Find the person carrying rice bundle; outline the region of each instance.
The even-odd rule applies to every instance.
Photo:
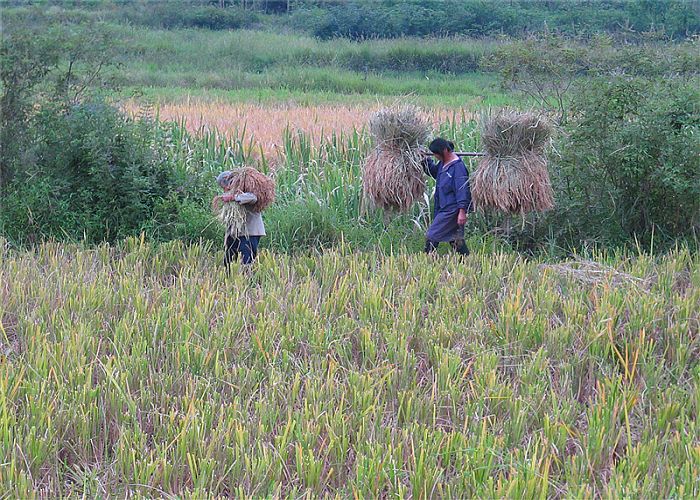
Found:
[[[217,176],[217,183],[224,190],[224,194],[216,196],[212,202],[213,210],[219,210],[219,204],[223,203],[220,216],[226,226],[225,241],[224,264],[228,270],[232,261],[238,260],[240,254],[244,265],[252,264],[257,256],[260,239],[266,234],[261,212],[262,208],[256,210],[262,201],[253,191],[243,191],[240,180],[243,173],[226,170]],[[263,178],[263,174],[255,171],[255,174]],[[272,190],[274,198],[274,184]]]
[[[467,213],[472,210],[472,204],[468,170],[461,158],[454,153],[454,144],[443,138],[435,138],[429,146],[430,153],[424,152],[426,156],[424,162],[425,171],[436,180],[436,187],[434,197],[434,218],[426,234],[425,252],[430,254],[435,253],[440,243],[445,242],[450,243],[454,251],[463,256],[470,254],[464,239],[464,227],[467,221]],[[437,163],[428,156],[432,153],[437,158]]]

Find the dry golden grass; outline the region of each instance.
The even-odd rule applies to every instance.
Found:
[[[372,114],[383,106],[379,103],[364,105],[342,105],[328,104],[313,106],[303,106],[296,103],[283,102],[272,104],[259,104],[247,102],[235,103],[211,100],[189,100],[181,102],[160,103],[157,108],[160,119],[167,120],[186,120],[187,129],[193,133],[203,129],[216,129],[231,138],[239,138],[245,127],[245,140],[252,140],[256,150],[262,149],[265,155],[282,153],[284,132],[287,128],[292,132],[301,130],[318,142],[324,137],[329,137],[334,133],[344,132],[348,133],[366,126]],[[429,119],[435,125],[450,119],[455,112],[461,117],[472,118],[472,113],[465,110],[438,109],[430,111]],[[124,108],[129,112],[135,114],[139,112],[141,106],[135,102],[127,102]]]
[[[375,148],[364,163],[362,179],[364,194],[377,206],[385,209],[407,212],[414,202],[422,198],[426,187],[425,177],[420,149],[430,138],[430,125],[424,118],[419,110],[411,105],[402,107],[384,108],[372,115],[369,126]]]
[[[482,209],[493,209],[508,213],[524,214],[531,212],[542,212],[552,209],[554,205],[554,195],[547,168],[545,150],[553,131],[553,126],[546,118],[535,113],[504,109],[494,116],[484,117],[482,127],[482,140],[486,153],[470,180],[472,196],[477,208]]]
[[[230,185],[233,192],[253,193],[257,197],[257,201],[247,207],[254,212],[261,212],[267,208],[275,199],[275,184],[272,179],[252,167],[245,167],[240,169],[235,170],[230,179]]]

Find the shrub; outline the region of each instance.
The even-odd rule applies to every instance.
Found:
[[[71,16],[52,16],[37,8],[13,12],[4,21],[0,50],[0,188],[5,186],[12,178],[16,170],[21,170],[28,160],[27,155],[31,150],[30,120],[42,99],[48,99],[56,105],[67,105],[80,101],[96,89],[108,88],[110,84],[104,70],[114,64],[114,54],[112,30],[103,25]]]
[[[155,231],[156,236],[169,234],[185,237],[179,209],[184,206],[192,216],[192,206],[181,203],[188,199],[198,199],[205,203],[203,180],[194,179],[194,189],[182,190],[182,174],[161,152],[167,146],[155,141],[154,125],[149,120],[132,120],[107,104],[94,102],[75,106],[66,112],[58,108],[47,107],[34,118],[35,134],[36,164],[17,175],[15,180],[6,191],[3,199],[2,230],[10,239],[31,242],[49,237],[83,239],[89,242],[111,241],[138,233],[145,229],[154,228],[153,220],[175,225],[175,231]],[[190,220],[189,225],[199,228],[202,224],[194,224]],[[166,213],[171,218],[164,222]]]
[[[178,28],[199,28],[217,30],[237,29],[252,26],[260,20],[257,13],[233,6],[225,8],[203,5],[188,5],[184,3],[172,2],[164,2],[149,5],[138,8],[125,8],[123,15],[129,21],[133,23],[152,27],[169,29]]]
[[[521,40],[510,40],[498,46],[481,60],[483,68],[500,73],[503,88],[521,93],[544,108],[557,113],[559,122],[566,122],[571,91],[582,81],[585,86],[587,78],[611,75],[634,77],[696,77],[700,58],[697,41],[690,40],[675,44],[642,43],[619,45],[608,35],[600,35],[590,39],[566,37],[556,34],[533,35]]]
[[[700,94],[692,82],[678,80],[617,79],[592,80],[574,96],[571,122],[564,141],[557,182],[561,206],[555,228],[570,241],[590,240],[605,244],[613,244],[634,240],[648,246],[654,239],[691,238],[700,230],[700,104]]]

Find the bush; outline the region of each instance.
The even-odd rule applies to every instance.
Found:
[[[553,226],[566,241],[593,241],[604,244],[617,244],[636,240],[646,246],[652,245],[652,233],[656,241],[696,237],[700,226],[700,95],[694,83],[680,80],[619,79],[590,81],[574,97],[571,122],[563,144],[559,171],[556,180],[561,205]]]
[[[141,8],[127,8],[123,14],[126,19],[132,23],[151,27],[168,29],[181,28],[199,28],[217,30],[238,29],[252,26],[260,20],[257,13],[233,6],[225,8],[220,8],[213,6],[201,6],[175,2],[165,2],[145,6]]]
[[[34,118],[34,147],[36,151],[36,164],[19,173],[3,197],[2,232],[11,239],[32,243],[47,237],[76,239],[91,242],[112,241],[153,228],[155,236],[171,236],[184,237],[188,227],[202,229],[205,211],[194,212],[186,200],[199,200],[199,206],[203,208],[208,192],[202,177],[189,180],[190,189],[183,190],[183,173],[160,152],[167,146],[155,141],[154,124],[147,120],[132,120],[107,104],[95,102],[73,106],[68,112],[48,106]],[[154,221],[166,220],[175,227],[158,232]],[[184,224],[181,217],[189,213],[189,221]],[[201,216],[200,222],[194,223],[191,218]]]
[[[10,13],[4,21],[0,55],[0,188],[4,187],[12,178],[16,170],[21,170],[28,160],[27,155],[32,152],[29,121],[43,99],[49,100],[56,105],[67,105],[78,102],[97,89],[110,88],[110,81],[105,76],[105,70],[114,64],[113,31],[100,23],[85,20],[77,16],[53,16],[37,8]]]
[[[525,33],[556,31],[573,35],[591,34],[604,32],[624,34],[657,31],[660,35],[677,39],[694,35],[700,31],[700,13],[692,2],[681,0],[661,1],[655,0],[613,1],[599,2],[593,9],[589,2],[565,0],[525,0],[508,2],[488,0],[398,0],[382,2],[370,2],[362,0],[350,0],[343,2],[310,2],[293,13],[288,22],[293,28],[305,31],[323,39],[342,37],[354,39],[379,38],[392,38],[405,36],[458,35],[485,36],[503,35],[520,36]]]
[[[697,69],[700,64],[700,53],[697,41],[690,40],[674,44],[644,43],[619,45],[608,35],[599,35],[593,38],[575,38],[554,34],[545,34],[510,40],[496,47],[491,53],[484,56],[482,66],[486,69],[500,73],[503,88],[523,94],[544,108],[556,112],[561,122],[566,121],[571,91],[575,89],[578,82],[585,82],[586,78],[613,75],[629,77],[664,77],[673,78],[677,76],[691,77],[697,75]]]

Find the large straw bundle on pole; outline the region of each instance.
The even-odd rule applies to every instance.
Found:
[[[510,214],[523,214],[531,212],[543,212],[554,207],[554,199],[545,156],[545,148],[552,134],[552,126],[548,120],[533,113],[525,113],[508,110],[502,110],[497,114],[484,120],[482,127],[482,140],[486,154],[481,160],[477,169],[470,178],[470,186],[473,200],[478,209],[493,209]]]
[[[374,114],[371,118],[369,126],[375,147],[365,161],[362,178],[364,195],[376,206],[391,211],[407,212],[416,200],[422,199],[426,186],[425,177],[419,147],[427,141],[430,131],[429,124],[421,115],[419,110],[411,105],[397,108],[385,108]]]
[[[244,167],[233,171],[230,178],[231,191],[235,193],[237,192],[252,193],[257,197],[256,203],[245,206],[255,212],[261,212],[274,202],[275,196],[275,184],[273,180],[252,167]]]

